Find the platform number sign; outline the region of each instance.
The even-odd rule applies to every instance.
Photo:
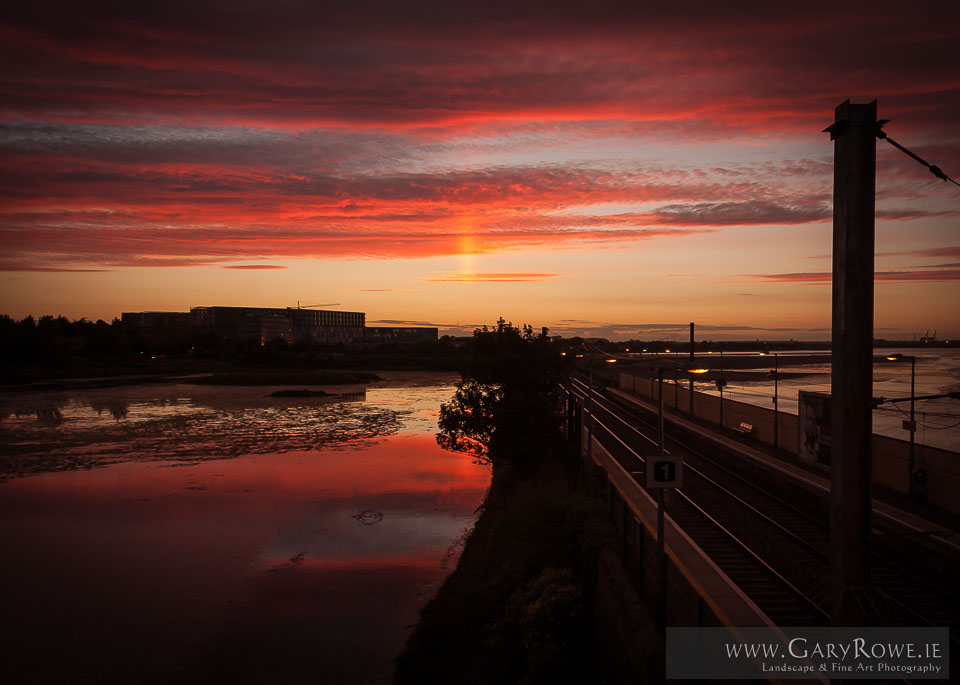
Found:
[[[678,455],[660,455],[647,457],[646,487],[651,488],[671,488],[682,487],[682,457]]]

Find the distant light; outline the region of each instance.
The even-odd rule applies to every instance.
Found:
[[[689,369],[688,371],[689,373],[698,374],[706,373],[710,370],[709,369],[703,368],[700,368],[696,369]]]
[[[618,360],[610,358],[612,359],[606,359],[605,361],[608,363],[614,363]]]
[[[706,352],[709,354],[713,354],[713,352],[711,351]]]
[[[566,352],[561,352],[561,356],[566,356]]]
[[[765,356],[768,354],[765,352],[761,352],[760,351],[759,356]]]
[[[665,352],[668,353],[670,352],[670,349],[666,349]]]
[[[642,352],[647,352],[647,350],[648,349],[644,348],[643,347]]]
[[[577,358],[581,358],[585,355],[581,354],[578,354],[574,356]]]
[[[887,360],[892,361],[899,361],[903,359],[903,355],[898,353],[899,354],[893,354],[886,357]]]
[[[630,352],[630,348],[625,348],[626,353],[627,352]],[[949,342],[948,340],[947,342]]]

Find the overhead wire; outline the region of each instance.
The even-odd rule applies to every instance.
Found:
[[[889,143],[925,167],[935,176],[940,179],[954,184],[960,187],[960,183],[946,175],[938,166],[932,165],[908,149],[891,138],[878,125],[877,132],[877,137]],[[880,122],[881,126],[887,122]]]

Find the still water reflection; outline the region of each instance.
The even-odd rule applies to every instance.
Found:
[[[274,388],[226,388],[158,386],[4,398],[0,433],[4,481],[0,482],[0,580],[5,598],[2,642],[6,670],[18,682],[228,681],[239,682],[387,682],[391,663],[423,605],[455,563],[458,542],[475,520],[490,474],[464,457],[443,451],[434,442],[438,404],[451,396],[453,377],[440,378],[411,377],[368,386],[365,397],[278,400],[266,397]]]

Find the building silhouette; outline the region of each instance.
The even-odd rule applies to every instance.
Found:
[[[364,346],[413,343],[425,340],[438,340],[438,329],[434,327],[365,327],[365,312],[287,308],[200,306],[191,308],[189,312],[122,312],[121,321],[131,326],[148,330],[157,330],[178,328],[199,330],[228,340],[259,340],[262,344],[279,338],[289,343],[302,341],[322,345],[333,345],[357,348]]]

